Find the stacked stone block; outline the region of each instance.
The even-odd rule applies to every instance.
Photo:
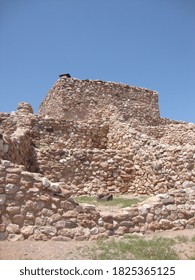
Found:
[[[135,232],[144,232],[160,230],[193,228],[195,216],[194,201],[195,171],[195,125],[191,123],[178,122],[159,118],[158,93],[148,90],[115,83],[88,80],[82,81],[68,77],[61,77],[50,91],[40,107],[39,116],[33,114],[32,107],[26,103],[20,103],[17,110],[10,114],[0,113],[0,158],[3,162],[0,166],[0,239],[17,240],[29,239],[42,240],[98,239],[104,236],[119,235]],[[99,212],[94,205],[79,205],[73,200],[72,195],[97,195],[103,192],[109,192],[115,195],[125,194],[144,195],[152,196],[152,201],[147,202],[112,213],[108,212]]]
[[[144,124],[158,124],[160,119],[158,103],[158,93],[150,90],[118,83],[87,80],[80,80],[73,78],[68,78],[63,76],[57,81],[48,93],[45,99],[42,103],[39,110],[39,116],[44,117],[54,117],[59,119],[72,120],[80,120],[85,121],[89,119],[110,119],[117,116],[121,121],[130,121],[137,120]]]
[[[0,174],[1,178],[0,189],[0,240],[6,240],[15,241],[27,239],[36,240],[56,240],[67,241],[72,239],[79,240],[98,239],[103,237],[124,235],[126,233],[140,232],[143,233],[151,231],[175,229],[189,229],[194,228],[195,222],[195,186],[188,187],[151,197],[147,200],[137,205],[118,210],[113,212],[107,211],[98,211],[94,205],[85,204],[81,205],[75,202],[70,191],[67,190],[65,185],[59,182],[55,183],[50,182],[47,178],[43,177],[39,174],[35,174],[25,171],[19,166],[15,165],[8,161],[2,160],[0,167]]]

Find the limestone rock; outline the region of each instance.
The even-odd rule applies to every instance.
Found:
[[[24,216],[22,215],[16,214],[18,215],[13,216],[13,218],[12,219],[15,224],[19,225],[20,228],[23,224],[24,220]]]
[[[11,162],[7,160],[1,160],[1,162],[2,166],[7,167],[9,167],[11,164]]]
[[[170,221],[167,219],[161,219],[159,222],[159,224],[161,228],[161,229],[166,230],[171,229],[173,226],[171,222],[172,221]]]
[[[30,104],[29,104],[25,102],[20,102],[18,105],[17,112],[21,113],[26,114],[30,113],[33,114],[33,110]]]
[[[43,233],[38,230],[35,230],[34,236],[33,236],[35,240],[40,240],[47,241],[48,240],[48,236],[47,235]]]
[[[76,231],[74,237],[75,240],[79,241],[88,240],[90,236],[90,230],[87,228],[83,228],[79,227]]]
[[[8,205],[7,210],[8,213],[13,215],[21,213],[20,212],[20,207],[18,206],[9,206]]]
[[[124,235],[124,234],[129,232],[127,227],[125,226],[121,226],[116,230],[116,234],[120,235]]]
[[[12,234],[15,234],[20,232],[19,225],[15,224],[9,224],[6,228],[7,231]]]
[[[160,229],[161,228],[160,224],[156,221],[152,221],[154,222],[149,223],[148,228],[150,230],[155,231]]]
[[[19,189],[19,186],[17,186],[13,184],[7,184],[5,187],[5,192],[8,194],[12,194],[16,193]]]
[[[63,228],[65,229],[61,229],[58,231],[58,235],[64,236],[69,238],[72,239],[73,238],[75,234],[75,230],[71,229],[69,229]]]
[[[21,234],[9,234],[8,238],[6,238],[10,241],[23,241],[24,239],[23,235]]]
[[[72,210],[75,208],[74,204],[72,204],[72,203],[67,201],[67,200],[63,201],[62,201],[60,205],[61,205],[61,206],[65,211]]]
[[[6,195],[4,194],[0,194],[0,205],[3,205],[4,204],[6,199]]]
[[[33,210],[38,211],[36,210],[41,210],[45,207],[45,203],[41,201],[36,201],[35,203],[34,201],[32,208],[33,206]]]
[[[40,232],[44,234],[49,237],[55,236],[57,232],[56,228],[51,226],[43,226],[39,228]]]
[[[51,183],[49,189],[54,193],[61,193],[61,189],[59,185],[59,183]]]
[[[96,227],[95,227],[90,230],[90,234],[95,235],[97,235],[99,233],[99,229]]]
[[[45,188],[50,188],[51,184],[49,180],[47,178],[43,178],[42,181],[43,184]]]
[[[22,227],[21,231],[22,235],[26,238],[33,234],[34,232],[34,226],[29,226],[31,225]]]

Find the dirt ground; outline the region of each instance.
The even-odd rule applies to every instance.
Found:
[[[19,241],[15,242],[7,241],[0,241],[0,260],[68,260],[91,259],[87,254],[90,248],[96,244],[96,241],[70,241],[66,242],[56,241],[32,241],[26,240],[24,241]],[[172,231],[161,232],[149,234],[144,235],[142,238],[147,239],[151,239],[155,237],[175,238],[179,236],[181,237],[186,236],[189,240],[195,236],[195,229],[190,230]],[[190,257],[195,255],[195,242],[188,241],[183,243],[178,243],[174,248],[176,252],[177,252],[181,259],[189,259]]]

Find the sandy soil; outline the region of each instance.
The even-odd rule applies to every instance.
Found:
[[[0,241],[0,260],[67,260],[90,259],[89,255],[87,255],[89,248],[95,245],[97,241],[70,241],[66,242],[56,241],[32,241],[27,240],[23,241],[14,242],[8,241]],[[195,229],[191,230],[171,231],[161,232],[150,234],[144,235],[143,238],[150,239],[154,237],[158,237],[175,238],[179,236],[181,237],[186,236],[189,240],[195,236]],[[174,248],[179,255],[181,259],[188,259],[195,255],[195,242],[186,241],[188,242],[179,242]]]

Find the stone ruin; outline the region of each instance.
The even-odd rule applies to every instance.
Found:
[[[195,124],[161,118],[158,103],[158,93],[150,90],[118,83],[76,79],[67,74],[63,74],[50,90],[41,105],[38,114],[34,114],[31,106],[26,103],[19,103],[17,110],[10,114],[0,112],[0,240],[22,240],[26,239],[37,240],[91,240],[103,237],[124,235],[125,233],[146,232],[161,230],[195,228]],[[100,211],[93,205],[76,203],[73,197],[84,195],[100,196],[106,192],[115,196],[123,194],[128,195],[140,195],[148,197],[143,202],[117,211]]]

